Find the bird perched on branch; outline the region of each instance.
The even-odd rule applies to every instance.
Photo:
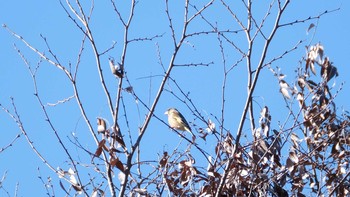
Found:
[[[171,128],[178,130],[184,131],[188,131],[189,132],[194,136],[193,132],[192,132],[190,127],[183,115],[176,109],[174,108],[169,108],[165,113],[167,116],[168,114],[168,122]]]
[[[123,65],[122,65],[119,63],[115,64],[114,61],[114,59],[113,58],[109,58],[109,63],[112,74],[113,74],[118,78],[123,78],[124,69]]]

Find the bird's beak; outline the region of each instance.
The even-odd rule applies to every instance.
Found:
[[[168,115],[168,111],[164,111],[166,112],[163,114]]]

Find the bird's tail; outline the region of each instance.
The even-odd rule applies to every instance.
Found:
[[[186,127],[185,126],[185,130],[191,133],[192,136],[195,136],[191,130],[190,128]]]

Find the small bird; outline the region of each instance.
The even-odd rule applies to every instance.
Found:
[[[123,66],[119,63],[116,65],[115,66],[114,60],[113,58],[109,58],[109,63],[112,74],[113,74],[118,78],[123,78]]]
[[[168,114],[168,122],[171,128],[178,130],[184,131],[188,131],[189,132],[194,136],[193,132],[192,132],[190,127],[186,120],[183,116],[177,109],[173,108],[169,108],[165,113],[167,116]]]
[[[106,130],[106,121],[102,118],[97,118],[97,122],[98,128],[97,127],[98,133],[104,133]]]

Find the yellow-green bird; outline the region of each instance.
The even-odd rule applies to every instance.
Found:
[[[189,125],[184,117],[177,109],[173,108],[169,108],[165,113],[167,116],[168,114],[168,122],[171,128],[178,130],[184,131],[188,131],[189,132],[194,136]]]

